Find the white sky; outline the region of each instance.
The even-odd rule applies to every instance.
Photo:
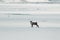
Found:
[[[28,0],[26,1],[33,2],[47,2],[49,0]]]
[[[49,0],[27,0],[25,1],[32,2],[47,2]],[[3,0],[7,2],[12,2],[12,1],[16,2],[20,2],[22,0]]]

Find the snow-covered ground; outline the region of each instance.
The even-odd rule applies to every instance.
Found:
[[[0,4],[0,40],[60,40],[59,36],[60,38],[60,10],[59,12],[60,8],[60,4],[48,4],[50,5],[46,4],[41,4],[43,5],[37,4],[28,4],[24,5],[20,4],[9,4],[11,5],[7,4]],[[34,28],[31,28],[30,24],[30,20],[35,21],[37,21],[40,28],[37,28],[35,25]],[[25,14],[23,15],[10,15],[12,14]],[[23,10],[19,10],[21,9],[21,6]],[[25,15],[28,14],[30,15]]]
[[[0,40],[60,40],[60,28],[46,28],[48,27],[42,28],[36,28],[24,27],[20,28],[22,27],[18,28],[14,28],[10,27],[12,28],[0,28]],[[2,31],[2,29],[3,29],[3,30]]]
[[[60,11],[60,4],[0,4],[0,13],[22,13],[35,14],[59,14],[60,13],[59,9]]]
[[[32,20],[33,21],[37,21],[40,27],[60,27],[60,14],[45,14],[33,15],[35,14],[29,15],[11,15],[3,14],[1,15],[0,16],[0,28],[1,26],[4,27],[21,27],[19,26],[25,27],[23,26],[28,27],[30,27],[30,21]]]
[[[60,40],[60,14],[49,14],[51,15],[48,14],[43,15],[45,14],[36,15],[32,14],[33,15],[13,15],[1,14],[0,17],[0,40]],[[39,25],[39,27],[38,29],[35,25],[34,28],[31,28],[29,20],[30,21],[31,20],[33,21],[37,21]]]

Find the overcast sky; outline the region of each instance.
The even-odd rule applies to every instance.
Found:
[[[27,0],[25,1],[32,2],[47,2],[49,0]],[[20,2],[22,0],[3,0],[7,2],[12,2],[12,1],[16,2]]]

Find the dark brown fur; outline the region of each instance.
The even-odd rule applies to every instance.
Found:
[[[39,24],[38,26],[37,22],[34,22],[30,21],[31,26],[32,28],[34,24],[35,25],[39,28]]]

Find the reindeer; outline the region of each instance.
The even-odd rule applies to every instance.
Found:
[[[39,28],[39,24],[38,26],[37,22],[34,22],[30,21],[31,26],[32,28],[34,24],[35,25]]]

